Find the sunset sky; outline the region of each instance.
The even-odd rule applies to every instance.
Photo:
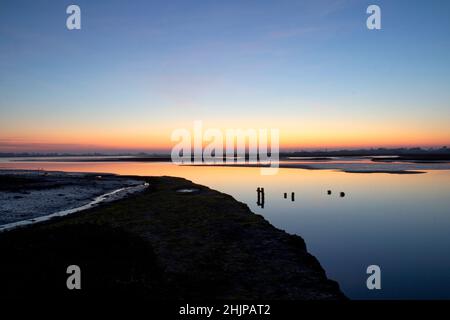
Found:
[[[177,127],[191,129],[195,120],[202,120],[205,127],[230,128],[279,128],[282,149],[305,149],[450,145],[450,1],[380,1],[340,0],[318,1],[252,0],[202,1],[178,0],[144,1],[43,1],[1,0],[0,5],[0,152],[47,151],[75,152],[96,151],[165,151],[171,148],[170,134]],[[366,7],[377,3],[382,9],[382,31],[366,29]],[[66,7],[74,3],[81,7],[82,30],[66,30]]]

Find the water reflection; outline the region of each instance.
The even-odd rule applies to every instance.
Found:
[[[111,172],[122,174],[179,176],[232,195],[238,200],[247,203],[253,212],[261,214],[274,225],[289,232],[301,235],[305,240],[309,251],[318,258],[330,278],[337,280],[346,294],[353,298],[441,298],[450,298],[450,179],[450,170],[430,170],[425,174],[411,175],[346,173],[328,170],[280,169],[276,176],[261,176],[259,168],[198,167],[176,166],[166,163],[62,163],[40,162],[36,163],[2,163],[0,166],[18,168],[94,172]],[[379,291],[366,289],[366,267],[373,264],[381,266],[383,288]],[[260,194],[259,201],[255,201],[256,188],[265,188]],[[340,197],[340,192],[344,192],[345,197]],[[295,193],[293,202],[291,192]]]

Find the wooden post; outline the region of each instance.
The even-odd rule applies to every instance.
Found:
[[[264,188],[261,188],[261,197],[262,195],[261,204],[261,208],[264,208],[265,200],[265,195]]]

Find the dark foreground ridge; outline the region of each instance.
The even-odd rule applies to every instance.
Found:
[[[252,213],[246,205],[237,201],[230,196],[180,178],[164,177],[150,177],[144,179],[151,185],[140,194],[79,213],[22,229],[0,233],[0,251],[2,256],[0,266],[0,287],[2,296],[24,299],[41,299],[79,296],[93,298],[97,296],[134,297],[153,299],[276,299],[326,300],[345,299],[336,282],[328,280],[324,271],[317,260],[307,252],[303,239],[275,228],[261,216]],[[66,286],[66,270],[69,265],[77,265],[81,267],[82,290],[68,290]],[[195,192],[177,192],[188,188],[196,188]]]

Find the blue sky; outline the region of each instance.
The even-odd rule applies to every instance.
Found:
[[[168,132],[179,124],[188,124],[197,119],[226,127],[248,122],[251,127],[272,125],[287,130],[292,137],[319,136],[320,123],[359,123],[347,133],[357,135],[365,128],[375,132],[396,126],[404,126],[405,137],[430,134],[423,143],[450,141],[449,123],[450,113],[450,1],[359,1],[355,0],[303,1],[73,1],[0,1],[0,7],[0,141],[27,141],[52,143],[52,136],[67,134],[68,143],[76,143],[76,130],[84,130],[107,137],[110,130],[128,137],[143,136],[153,129]],[[382,11],[382,31],[369,31],[366,27],[366,9],[369,4],[378,4]],[[81,6],[82,30],[68,31],[65,25],[67,6],[72,3]],[[316,147],[327,147],[325,136]],[[299,133],[294,132],[297,119],[300,127]]]

